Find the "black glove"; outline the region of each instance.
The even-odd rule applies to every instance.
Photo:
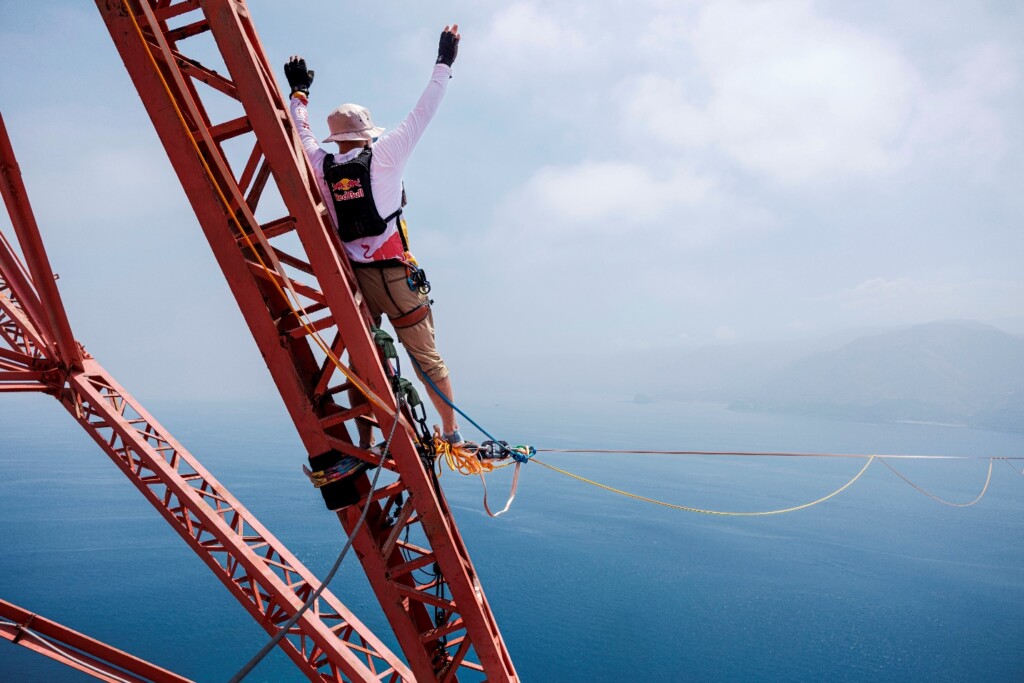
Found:
[[[441,33],[436,63],[443,63],[449,66],[453,64],[458,52],[458,45],[460,38],[457,33],[457,24],[450,30],[447,28]]]
[[[307,70],[305,59],[297,56],[292,56],[284,66],[285,74],[291,89],[291,94],[298,92],[308,95],[311,84],[314,78],[314,70]]]

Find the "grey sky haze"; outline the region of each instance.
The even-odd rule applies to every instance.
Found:
[[[311,120],[324,131],[327,111],[347,100],[368,105],[379,124],[391,127],[404,118],[428,80],[440,28],[457,20],[464,36],[446,100],[413,157],[406,176],[412,246],[433,281],[441,349],[464,387],[533,373],[541,386],[547,363],[558,364],[577,347],[597,357],[723,341],[826,334],[837,329],[963,318],[1019,324],[1024,315],[1024,58],[1024,4],[1012,2],[883,2],[596,0],[494,3],[366,3],[252,1],[248,4],[273,65],[302,53],[317,72],[311,95]],[[214,399],[273,394],[270,381],[143,108],[92,2],[18,3],[0,2],[1,104],[77,337],[139,397],[185,398],[202,382],[202,395]]]

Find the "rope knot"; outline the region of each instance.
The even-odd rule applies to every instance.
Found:
[[[536,448],[530,445],[519,445],[509,448],[511,456],[517,463],[527,463],[537,452]]]

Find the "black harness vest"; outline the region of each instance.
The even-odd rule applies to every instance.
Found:
[[[401,206],[386,218],[382,218],[377,211],[373,198],[370,177],[370,165],[372,158],[372,148],[365,148],[353,160],[339,164],[334,163],[332,154],[326,153],[323,164],[323,174],[335,208],[340,238],[344,243],[366,237],[379,236],[385,232],[390,221],[399,217],[402,212]],[[405,249],[405,237],[399,225],[399,232]]]

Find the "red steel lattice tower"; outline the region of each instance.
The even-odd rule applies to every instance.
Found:
[[[347,533],[353,533],[365,498],[371,503],[367,519],[354,536],[354,547],[416,680],[455,680],[459,672],[475,671],[490,681],[516,681],[516,672],[444,496],[422,459],[407,419],[399,417],[390,382],[370,333],[366,310],[318,189],[244,2],[237,0],[97,0],[97,4],[309,455],[335,450],[376,463],[378,457],[354,446],[350,430],[356,419],[371,419],[386,433],[400,419],[386,467],[398,478],[392,483],[372,493],[364,474],[358,485],[364,500],[337,513]],[[227,70],[223,74],[186,55],[190,40],[211,35]],[[270,219],[256,218],[261,201],[275,188],[286,213]],[[374,398],[351,406],[342,402],[355,382]],[[436,579],[419,584],[415,572],[432,566],[440,570]],[[214,121],[210,112],[224,110],[228,101],[235,113]],[[236,158],[224,151],[228,142],[247,151]]]
[[[0,189],[26,263],[22,263],[4,235],[0,231],[0,392],[41,392],[54,395],[249,613],[271,634],[276,634],[320,585],[319,580],[307,569],[86,351],[74,340],[3,121],[0,116]],[[279,644],[299,670],[313,682],[414,680],[407,666],[393,653],[330,592],[325,590]],[[95,674],[98,660],[145,674],[158,668],[0,601],[0,616],[20,626],[0,628],[0,634],[70,665]],[[21,626],[37,628],[86,654],[92,664],[82,667],[80,658],[68,657],[19,634]],[[160,671],[153,681],[180,681],[179,677]],[[106,680],[125,680],[121,673]]]

